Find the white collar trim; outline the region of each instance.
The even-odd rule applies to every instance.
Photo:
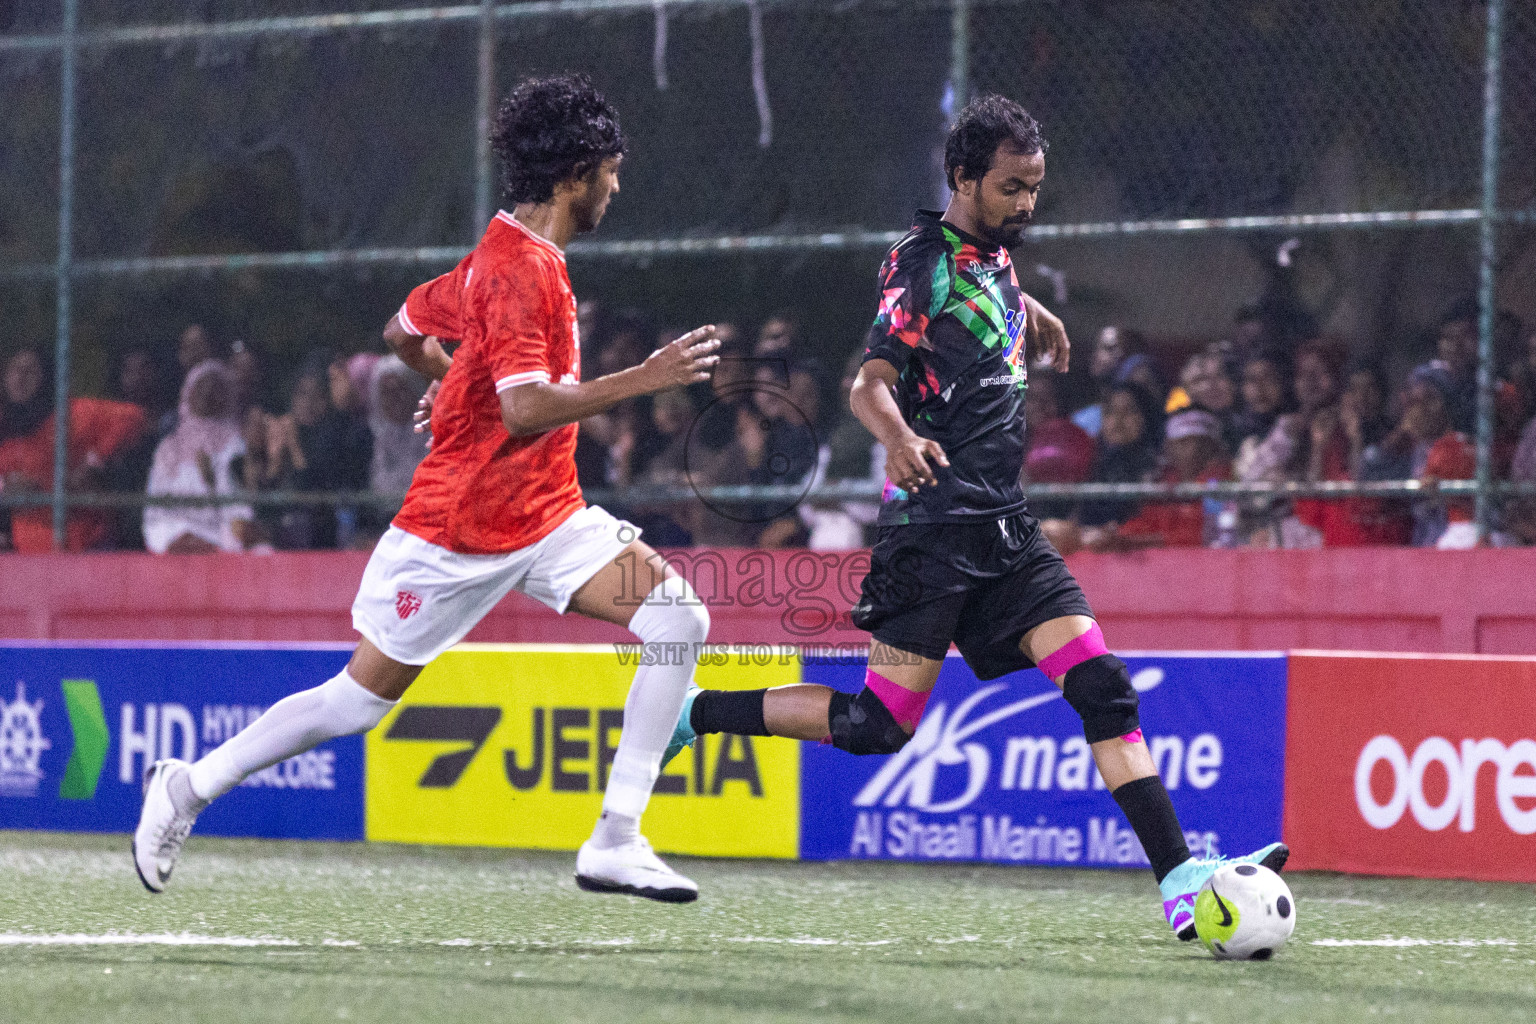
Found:
[[[563,250],[519,221],[511,214],[504,210],[499,210],[495,219],[501,220],[519,230],[538,243],[546,247],[563,260],[564,256]]]

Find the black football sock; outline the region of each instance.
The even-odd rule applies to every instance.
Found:
[[[697,734],[716,733],[757,736],[771,736],[765,725],[764,714],[765,689],[742,691],[712,690],[701,690],[693,703],[689,722]]]
[[[1153,775],[1127,782],[1114,790],[1112,794],[1141,843],[1150,861],[1156,879],[1159,884],[1168,873],[1191,857],[1169,796],[1159,776]]]

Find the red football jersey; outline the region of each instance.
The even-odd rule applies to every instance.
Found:
[[[417,470],[395,525],[439,547],[468,555],[513,551],[537,542],[585,504],[578,485],[574,457],[578,427],[573,423],[538,435],[512,437],[503,426],[498,394],[509,388],[533,382],[576,383],[580,374],[576,303],[561,250],[502,211],[494,219],[477,247],[452,271],[412,290],[397,317],[408,333],[461,341],[432,410],[432,448]]]

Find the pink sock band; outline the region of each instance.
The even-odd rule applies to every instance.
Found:
[[[891,713],[897,723],[905,727],[914,729],[921,718],[930,693],[917,693],[900,686],[871,669],[866,670],[865,684]]]
[[[1138,728],[1124,735],[1120,738],[1127,743],[1136,743],[1144,741],[1142,730]]]
[[[1038,662],[1038,666],[1047,677],[1054,680],[1063,677],[1072,668],[1095,657],[1109,653],[1105,644],[1102,632],[1096,621],[1087,632],[1069,642],[1059,649]]]

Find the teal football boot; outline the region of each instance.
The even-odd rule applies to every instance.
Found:
[[[1203,885],[1220,866],[1229,863],[1254,863],[1280,873],[1289,857],[1289,848],[1282,843],[1272,843],[1246,856],[1231,858],[1222,856],[1197,858],[1191,857],[1173,870],[1160,883],[1164,911],[1170,926],[1181,941],[1191,941],[1197,937],[1194,919],[1194,906],[1196,897]]]
[[[691,713],[694,702],[701,690],[696,684],[690,684],[684,699],[679,718],[672,737],[662,756],[660,766],[663,770],[684,748],[690,746],[696,741],[697,737],[691,723]]]

